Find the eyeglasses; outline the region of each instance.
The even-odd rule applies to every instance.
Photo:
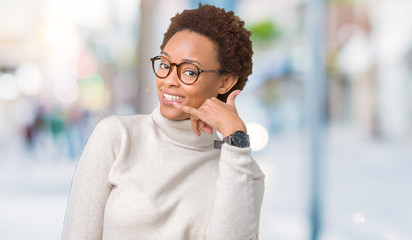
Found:
[[[177,67],[177,74],[180,81],[184,84],[189,85],[194,84],[197,80],[200,74],[204,72],[210,72],[221,73],[221,70],[203,70],[198,67],[194,64],[187,62],[183,62],[179,64],[172,63],[166,58],[162,56],[157,56],[150,59],[152,62],[153,71],[157,77],[163,79],[169,76],[173,69],[173,65]]]

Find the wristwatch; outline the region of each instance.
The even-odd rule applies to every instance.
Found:
[[[223,141],[215,141],[215,143],[214,147],[220,149],[224,142],[232,146],[235,146],[241,148],[245,148],[250,146],[250,144],[249,135],[248,135],[244,132],[240,130],[237,130],[232,134],[224,138],[223,137]]]

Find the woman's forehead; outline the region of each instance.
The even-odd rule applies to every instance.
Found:
[[[216,46],[214,42],[208,38],[200,34],[186,30],[178,32],[172,36],[161,53],[165,56],[171,61],[176,62],[182,62],[186,60],[192,61],[196,61],[200,65],[204,65],[209,62],[213,63],[218,61],[217,55],[217,50]]]

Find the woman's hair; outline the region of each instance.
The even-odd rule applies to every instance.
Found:
[[[233,91],[237,89],[243,89],[248,79],[248,77],[252,72],[252,43],[250,39],[251,33],[244,26],[244,21],[242,21],[231,11],[227,12],[223,9],[208,5],[199,4],[198,9],[185,10],[181,13],[176,14],[171,20],[171,24],[165,34],[160,48],[163,50],[165,46],[172,36],[176,33],[183,30],[188,30],[202,35],[213,41],[218,47],[218,58],[220,65],[220,70],[224,73],[228,73],[238,77],[238,81],[226,94],[218,95],[217,98],[225,102],[228,95]]]

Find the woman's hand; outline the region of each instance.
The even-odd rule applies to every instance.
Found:
[[[177,103],[173,103],[174,107],[175,107],[185,112],[190,114],[191,124],[192,122],[192,127],[197,136],[200,136],[201,131],[211,134],[213,133],[213,128],[220,132],[224,138],[225,137],[228,136],[238,130],[246,131],[246,127],[245,125],[238,115],[235,104],[235,97],[239,94],[240,90],[234,90],[228,97],[226,103],[225,103],[214,97],[206,100],[198,109],[189,106],[185,106],[181,104]]]

